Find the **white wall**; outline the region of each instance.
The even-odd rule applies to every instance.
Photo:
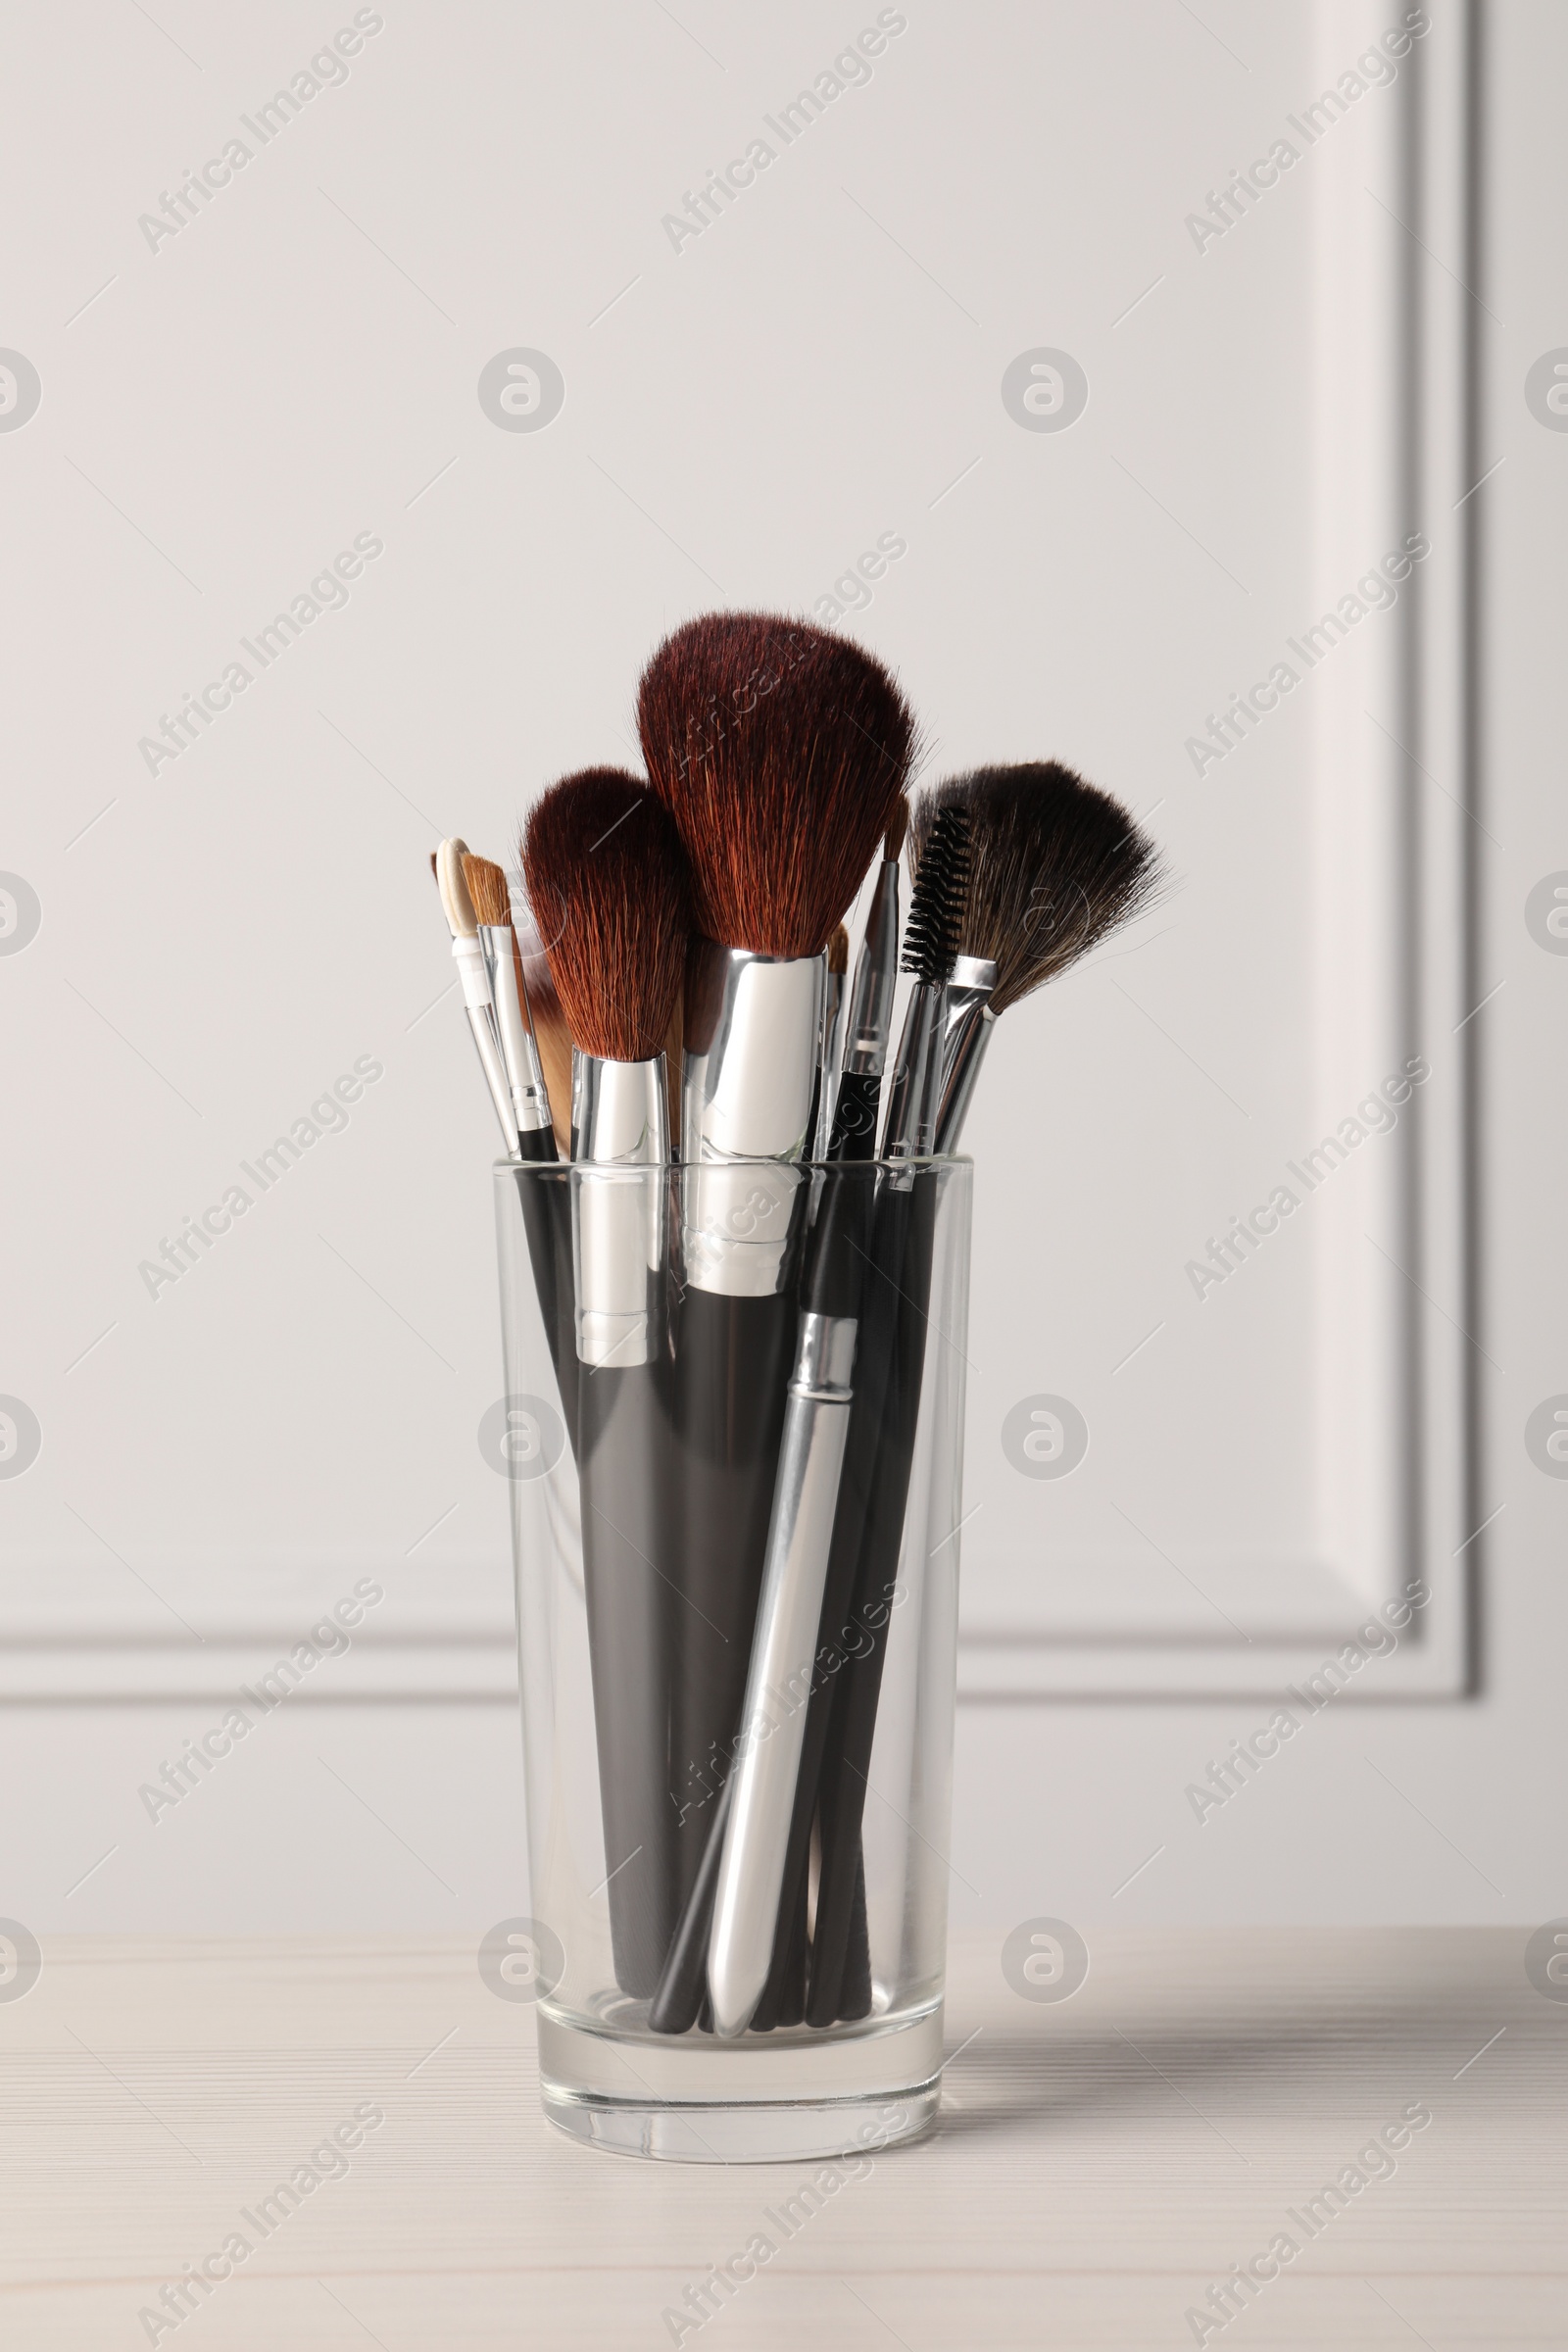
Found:
[[[959,1716],[955,1917],[1519,1920],[1558,1912],[1560,1538],[1568,1491],[1526,1456],[1526,1416],[1568,1383],[1557,1324],[1562,963],[1526,931],[1526,897],[1568,860],[1549,725],[1566,442],[1526,409],[1526,369],[1568,337],[1550,266],[1566,221],[1554,110],[1568,31],[1547,6],[1483,10],[1479,246],[1426,204],[1401,111],[1463,67],[1457,8],[1227,236],[1199,253],[1184,219],[1401,9],[913,7],[874,66],[702,236],[673,252],[660,220],[876,11],[572,10],[388,8],[351,66],[172,239],[136,223],[353,15],[168,6],[150,21],[106,5],[20,31],[7,342],[39,370],[38,414],[1,441],[11,784],[0,859],[41,902],[38,936],[0,962],[8,1130],[1,1388],[38,1415],[39,1458],[0,1487],[10,1821],[0,1909],[38,1929],[482,1926],[521,1905],[519,1741],[507,1700],[505,1500],[473,1439],[499,1385],[484,1109],[452,999],[423,858],[442,831],[507,853],[519,808],[563,766],[623,759],[637,666],[666,625],[712,601],[810,606],[881,531],[908,542],[849,626],[900,667],[945,766],[1057,753],[1149,810],[1183,888],[1129,946],[1010,1018],[972,1139],[979,1168],[965,1562],[974,1690],[990,1627],[1053,1697],[970,1699]],[[1473,1135],[1472,1261],[1435,1274],[1368,1172],[1200,1304],[1182,1263],[1277,1164],[1380,1078],[1395,1045],[1431,1055],[1431,1101],[1388,1148],[1458,1188],[1445,1131]],[[1479,406],[1454,446],[1498,468],[1462,508],[1433,504],[1428,573],[1233,756],[1196,776],[1185,739],[1382,546],[1463,388],[1463,336],[1478,353]],[[1424,857],[1448,825],[1477,883],[1469,945],[1430,906],[1414,1032],[1392,980],[1399,836],[1336,856],[1356,813],[1335,710],[1417,714],[1422,767],[1366,770]],[[368,1573],[387,1589],[371,1638],[156,1825],[136,1794],[244,1673]],[[1183,1791],[1409,1565],[1436,1594],[1415,1636],[1201,1825]],[[385,1065],[352,1115],[172,1288],[137,1270],[362,1054]],[[352,592],[155,775],[137,745],[360,532],[383,543]],[[1082,1400],[1091,1457],[1060,1486],[1017,1479],[998,1443],[1006,1409],[1036,1390]],[[1008,362],[1044,345],[1081,360],[1090,406],[1060,436],[1021,432],[998,394]],[[474,396],[482,367],[517,345],[556,359],[567,399],[542,433],[500,432]],[[1325,430],[1324,344],[1365,368],[1367,423]],[[1469,744],[1446,627],[1469,588],[1478,613]],[[1374,251],[1422,331],[1460,330],[1447,377],[1380,302]],[[1361,1252],[1366,1227],[1430,1277],[1420,1295]],[[1469,982],[1490,1003],[1458,1033],[1432,1008]],[[1428,231],[1415,259],[1366,185]],[[1398,1369],[1405,1330],[1429,1366],[1424,1390]],[[1397,1516],[1412,1482],[1432,1503],[1415,1533]],[[1216,1599],[1269,1654],[1215,1632]],[[1474,1425],[1433,1418],[1446,1382]]]

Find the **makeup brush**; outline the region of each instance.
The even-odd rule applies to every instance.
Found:
[[[500,1045],[518,1133],[520,1157],[544,1161],[556,1157],[549,1098],[513,928],[510,898],[504,869],[493,861],[467,854],[461,860],[475,914]]]
[[[866,1646],[855,1636],[852,1654],[834,1685],[818,1795],[819,1868],[807,2020],[814,2026],[833,2023],[847,2008],[847,1975],[858,1931],[857,1895],[864,1907],[859,1837],[886,1646],[886,1623],[896,1586],[923,1376],[937,1195],[936,1173],[919,1167],[936,1150],[948,984],[956,964],[970,875],[970,819],[964,808],[943,808],[932,826],[916,877],[902,964],[914,981],[889,1095],[884,1155],[892,1164],[879,1189],[872,1232],[862,1350],[866,1377],[857,1385],[853,1462],[842,1483],[833,1540],[849,1585],[841,1640],[855,1627],[872,1634]],[[858,1995],[869,2007],[869,1970]]]
[[[732,2038],[751,2025],[769,1976],[780,1920],[788,1922],[786,1968],[802,1939],[803,1912],[798,1897],[781,1907],[845,1449],[858,1376],[857,1348],[867,1255],[872,1170],[845,1162],[825,1171],[816,1221],[807,1245],[796,1357],[790,1382],[739,1742],[730,1777],[733,1791],[715,1895],[708,1973],[715,2034]]]
[[[478,930],[478,921],[463,868],[467,846],[456,837],[442,842],[435,854],[437,882],[449,929],[470,1027],[483,1073],[509,1152],[516,1152],[517,1125],[496,1029],[494,1008]]]
[[[569,1155],[572,1040],[529,906],[520,872],[511,884],[514,932],[523,983],[530,1007],[559,1151]]]
[[[816,1077],[816,1090],[809,1129],[810,1135],[809,1157],[817,1161],[827,1157],[837,1093],[844,1029],[848,960],[848,932],[841,922],[827,948],[824,1003]]]
[[[949,1036],[938,1144],[944,1153],[956,1150],[982,1060],[998,1018],[1038,987],[1056,978],[1117,928],[1156,904],[1165,883],[1156,850],[1118,802],[1055,761],[984,768],[945,781],[921,796],[911,818],[911,858],[915,872],[942,809],[960,807],[969,811],[974,866],[961,930],[962,956],[992,960],[997,972],[991,993],[965,1006]]]
[[[570,1241],[570,1189],[564,1178],[545,1183],[522,1172],[525,1166],[559,1161],[549,1097],[512,918],[511,897],[504,868],[491,860],[466,854],[461,862],[475,912],[494,1011],[495,1023],[517,1128],[517,1191],[540,1307],[568,1435],[575,1449],[577,1379]]]
[[[520,853],[530,902],[546,941],[551,974],[574,1041],[572,1135],[576,1348],[581,1367],[577,1413],[584,1572],[614,1970],[622,1990],[637,1998],[653,1995],[678,1915],[670,1794],[668,1510],[663,1498],[670,1451],[665,1280],[667,1120],[664,1044],[684,966],[690,910],[687,864],[666,811],[639,780],[613,769],[589,769],[554,785],[527,816]]]
[[[681,1215],[685,1283],[677,1344],[677,1418],[685,1482],[677,1625],[676,1778],[728,1767],[724,1751],[740,1720],[794,1336],[792,1266],[803,1207],[798,1163],[808,1143],[820,1030],[825,950],[906,788],[913,751],[913,722],[896,683],[861,648],[808,624],[763,613],[711,614],[681,627],[654,655],[640,683],[637,723],[651,786],[669,808],[691,863],[696,931],[685,986]],[[689,1890],[707,1838],[711,1807],[692,1806],[681,1842],[680,1883]]]
[[[899,863],[908,820],[908,802],[900,796],[884,837],[882,860],[855,976],[848,1020],[848,1041],[837,1095],[828,1157],[871,1158],[874,1154],[882,1076],[888,1046],[899,951]]]

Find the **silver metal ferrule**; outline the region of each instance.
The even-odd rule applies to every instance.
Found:
[[[960,956],[956,960],[952,977],[948,983],[943,1051],[944,1079],[953,1065],[956,1039],[966,1023],[988,1003],[996,985],[998,966],[993,959]]]
[[[899,860],[883,859],[854,977],[843,1067],[848,1072],[878,1076],[883,1072],[890,1033],[899,945]]]
[[[850,1415],[857,1330],[853,1317],[803,1316],[789,1390],[771,1519],[710,1940],[709,1977],[715,2032],[722,2037],[738,2036],[748,2025],[768,1978]]]
[[[573,1058],[572,1164],[584,1172],[571,1189],[578,1359],[589,1366],[624,1368],[647,1363],[651,1359],[650,1284],[662,1262],[663,1188],[650,1180],[647,1170],[664,1166],[669,1155],[664,1055],[638,1062],[608,1061],[576,1053]]]
[[[681,1126],[683,1252],[686,1281],[702,1291],[736,1297],[773,1296],[781,1289],[801,1158],[808,1146],[821,1021],[824,964],[822,956],[785,960],[699,942],[689,966],[685,1012],[685,1054]]]
[[[478,934],[495,1012],[496,1029],[517,1128],[521,1135],[534,1132],[551,1125],[551,1110],[525,993],[519,986],[511,926],[479,926]]]
[[[937,1149],[943,1155],[956,1152],[985,1054],[999,1019],[987,1003],[972,1006],[957,1024],[950,1024],[944,1054],[943,1091],[937,1130]]]
[[[891,1087],[883,1152],[886,1159],[929,1157],[936,1150],[942,1091],[946,990],[944,983],[917,983],[910,996]]]
[[[825,973],[821,1040],[818,1061],[816,1125],[810,1144],[810,1156],[817,1161],[825,1159],[830,1139],[840,1071],[847,997],[846,974],[829,971]]]

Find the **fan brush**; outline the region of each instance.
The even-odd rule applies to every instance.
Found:
[[[1155,905],[1165,885],[1157,851],[1119,802],[1055,761],[980,769],[946,781],[920,796],[911,816],[911,861],[916,874],[944,810],[962,808],[971,820],[972,875],[960,930],[961,955],[993,961],[997,975],[989,999],[967,1004],[950,1028],[938,1136],[942,1152],[956,1151],[986,1048],[998,1017],[1038,988],[1058,977],[1116,929]]]

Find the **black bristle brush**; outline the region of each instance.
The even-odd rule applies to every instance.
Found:
[[[676,1752],[683,1889],[696,1882],[740,1718],[795,1332],[794,1264],[806,1200],[797,1166],[809,1142],[823,1002],[823,955],[906,789],[914,749],[914,725],[899,688],[878,662],[851,642],[807,623],[766,613],[709,614],[676,631],[654,655],[640,684],[637,724],[650,782],[670,811],[691,862],[697,934],[686,982],[682,1119],[684,1280],[677,1348],[677,1415],[685,1488],[677,1610]],[[692,1972],[661,1991],[653,2022],[674,2032],[695,2022],[703,1987]],[[677,1949],[701,1956],[704,1938],[693,1926]]]
[[[915,875],[942,810],[962,808],[971,821],[972,872],[960,932],[960,955],[993,961],[996,975],[988,1001],[971,1002],[950,1032],[946,1052],[938,1146],[946,1153],[956,1150],[981,1063],[998,1017],[1040,987],[1058,977],[1119,927],[1150,909],[1163,893],[1164,881],[1157,851],[1120,803],[1056,761],[983,768],[945,781],[923,794],[911,810],[910,857]]]
[[[872,1231],[861,1363],[834,1531],[828,1588],[833,1619],[825,1617],[820,1640],[848,1650],[848,1661],[820,1696],[828,1712],[817,1789],[819,1868],[806,2017],[814,2028],[867,2012],[872,1994],[865,1939],[861,1825],[922,1389],[938,1190],[937,1171],[921,1166],[936,1151],[948,985],[957,956],[970,875],[971,844],[967,811],[942,810],[931,829],[913,891],[902,965],[914,980],[890,1091],[883,1158],[892,1163],[880,1183]]]
[[[664,1046],[684,968],[690,918],[687,862],[665,809],[637,778],[595,768],[558,782],[529,812],[520,859],[558,995],[573,1039],[572,1230],[578,1390],[576,1436],[582,1509],[582,1546],[613,1963],[622,1990],[641,1999],[653,1995],[678,1915],[670,1780],[669,1392],[665,1187],[658,1174],[669,1161]]]

